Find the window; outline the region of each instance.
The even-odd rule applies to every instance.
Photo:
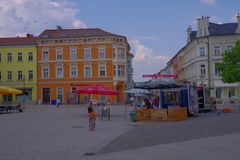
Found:
[[[2,54],[0,52],[0,63],[2,60]]]
[[[124,69],[124,65],[118,65],[118,76],[120,77],[124,77],[125,75]]]
[[[22,80],[23,78],[22,71],[18,71],[18,80]]]
[[[203,30],[204,34],[203,36],[207,36],[207,28],[204,28],[204,32]]]
[[[49,54],[48,50],[43,50],[43,61],[48,61],[49,59]]]
[[[105,95],[101,95],[99,96],[100,100],[100,103],[102,103],[106,102],[106,96]]]
[[[28,79],[31,80],[33,79],[33,70],[29,70],[28,73]]]
[[[226,50],[227,52],[231,52],[233,48],[233,45],[227,45]]]
[[[42,74],[43,72],[42,77],[44,79],[49,78],[49,68],[47,67],[43,67],[42,70]]]
[[[12,61],[12,53],[8,53],[7,56],[7,61],[10,62]]]
[[[214,66],[215,70],[215,74],[218,75],[220,74],[220,71],[217,69],[216,64],[218,63],[215,63],[215,68]]]
[[[28,61],[33,61],[33,53],[32,52],[28,52]]]
[[[56,77],[59,78],[63,78],[63,67],[61,66],[57,66],[56,69]]]
[[[0,81],[2,78],[2,72],[0,70]]]
[[[222,88],[216,88],[215,92],[216,98],[221,98],[222,94]]]
[[[70,48],[70,60],[77,60],[77,48]]]
[[[71,87],[71,93],[76,93],[74,92],[78,89],[75,87]]]
[[[114,65],[114,77],[116,77],[116,65]]]
[[[124,59],[125,57],[124,52],[124,48],[117,48],[117,59]]]
[[[22,60],[22,52],[18,52],[18,62],[21,62]]]
[[[99,76],[101,77],[105,77],[106,75],[106,65],[100,65],[99,68]]]
[[[199,56],[205,56],[205,47],[199,47]]]
[[[87,77],[91,77],[92,75],[92,73],[91,66],[85,66],[84,69],[84,76]]]
[[[56,98],[60,99],[61,103],[63,100],[63,88],[57,88],[57,97]]]
[[[7,74],[7,80],[12,80],[12,71],[8,71]]]
[[[61,48],[57,48],[56,51],[56,60],[58,61],[62,61],[63,59],[63,49]]]
[[[205,64],[201,64],[203,65],[200,65],[200,77],[205,77],[206,70],[205,69]]]
[[[222,56],[221,51],[221,50],[220,46],[214,46],[214,56]]]
[[[71,73],[70,77],[77,77],[77,67],[75,66],[71,66],[70,69],[70,75]]]
[[[229,88],[229,98],[234,98],[235,96],[235,88]]]
[[[86,60],[90,60],[91,58],[91,48],[89,47],[85,47],[84,50],[84,59]]]
[[[99,59],[105,59],[105,47],[100,47],[98,48],[99,54]]]

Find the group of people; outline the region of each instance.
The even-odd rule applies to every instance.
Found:
[[[133,95],[130,99],[131,101],[131,105],[134,106],[140,106],[140,107],[149,109],[158,108],[159,104],[159,96],[156,96],[152,98],[146,97],[142,99],[136,99]]]

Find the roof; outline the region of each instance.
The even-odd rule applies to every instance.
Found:
[[[104,36],[119,36],[125,38],[127,38],[123,36],[110,33],[98,28],[94,28],[80,29],[65,29],[59,28],[57,29],[45,30],[37,37],[42,38],[65,38],[82,37],[87,37]]]
[[[36,37],[16,37],[12,38],[0,38],[0,46],[4,46],[17,45],[34,45],[36,42]]]
[[[209,21],[209,25],[208,29],[211,37],[212,36],[218,36],[227,35],[231,35],[235,34],[236,28],[237,30],[238,24],[236,23],[230,23],[218,24],[210,22]],[[195,40],[193,39],[197,38],[197,31],[192,31],[190,37],[190,41]]]

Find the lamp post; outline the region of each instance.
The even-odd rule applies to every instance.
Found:
[[[23,75],[23,108],[25,108],[25,75]]]

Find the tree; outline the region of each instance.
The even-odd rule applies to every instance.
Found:
[[[223,56],[223,61],[222,63],[218,63],[216,64],[216,68],[220,71],[220,75],[222,78],[223,82],[227,83],[231,83],[240,82],[240,41],[237,41],[235,47],[230,51],[225,51],[224,55]]]

